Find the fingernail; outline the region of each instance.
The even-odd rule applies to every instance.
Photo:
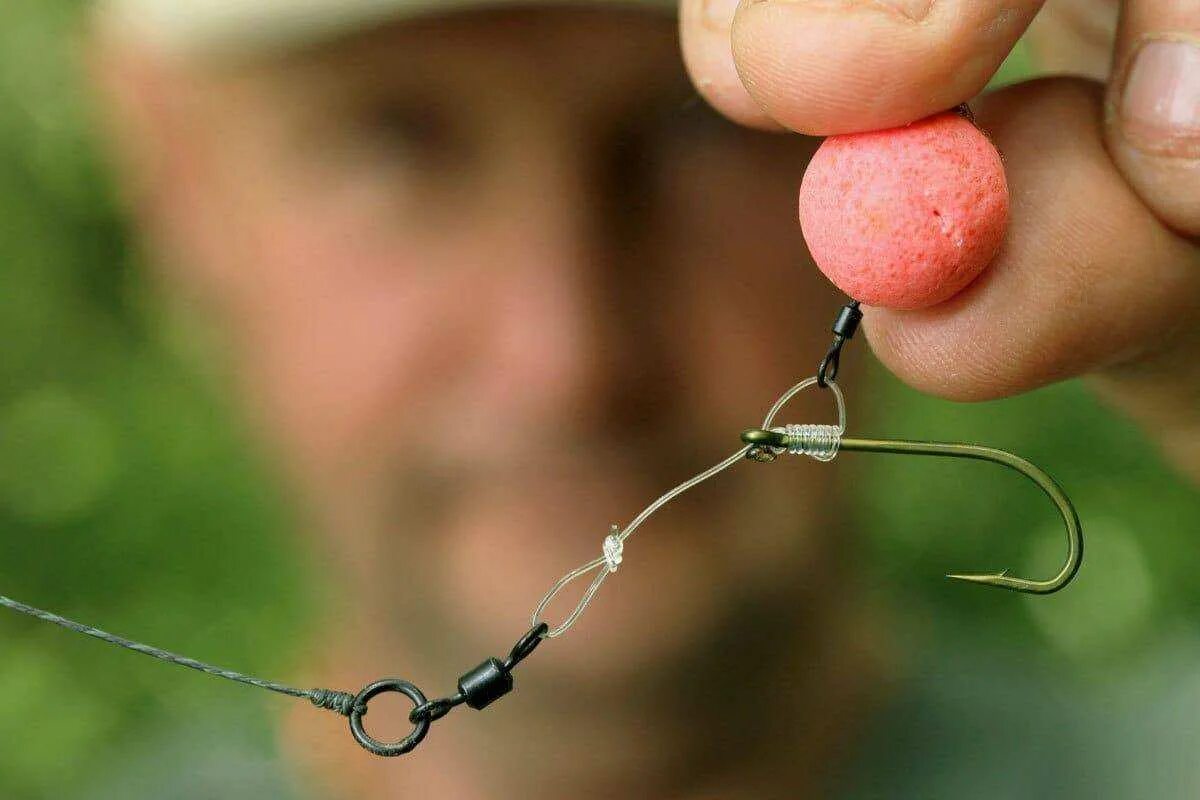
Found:
[[[909,19],[916,21],[923,20],[926,16],[927,18],[934,0],[877,0],[875,1],[898,12]]]
[[[1121,102],[1121,114],[1127,131],[1138,144],[1150,146],[1168,146],[1175,140],[1200,136],[1200,46],[1193,42],[1173,40],[1152,40],[1142,45],[1136,54],[1126,80]]]
[[[734,15],[739,4],[739,0],[703,0],[702,6],[704,23],[710,28],[720,31],[726,31],[730,28]]]

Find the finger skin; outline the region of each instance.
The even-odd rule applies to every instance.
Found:
[[[1028,83],[996,93],[979,106],[978,120],[1004,156],[1011,194],[1011,222],[1005,243],[995,262],[972,285],[946,303],[916,312],[867,309],[864,328],[874,351],[888,368],[917,389],[953,400],[981,400],[1004,397],[1076,375],[1142,361],[1170,347],[1200,322],[1200,257],[1193,246],[1164,227],[1134,193],[1112,163],[1102,143],[1102,86],[1077,79],[1052,79]]]
[[[1114,57],[1115,68],[1106,101],[1106,140],[1115,163],[1146,204],[1168,225],[1185,235],[1200,236],[1200,3],[1175,0],[1130,0],[1123,8]],[[1165,68],[1164,49],[1191,62],[1193,76],[1190,82],[1169,80]],[[1148,112],[1155,106],[1173,110],[1174,123]]]
[[[734,18],[732,32],[734,62],[746,89],[768,115],[790,130],[823,135],[896,127],[965,102],[982,90],[1042,4],[1042,0],[743,0]]]
[[[698,92],[715,108],[733,121],[752,127],[769,130],[780,130],[781,126],[769,117],[747,92],[738,75],[733,60],[731,37],[731,24],[738,4],[737,0],[682,0],[679,19],[682,52],[686,68]]]
[[[1023,38],[1023,42],[1039,74],[1085,76],[1098,81],[1108,80],[1112,66],[1113,46],[1121,0],[1053,0],[1032,22]]]

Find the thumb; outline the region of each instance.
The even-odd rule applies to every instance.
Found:
[[[1165,224],[1186,235],[1200,236],[1200,4],[1163,0],[1129,0],[1125,5],[1118,33],[1113,79],[1108,90],[1106,113],[1106,142],[1114,161],[1134,190]]]
[[[1043,0],[776,0],[742,0],[731,26],[733,60],[746,91],[774,121],[799,132],[824,135],[898,126],[957,105],[980,93],[1041,6]]]

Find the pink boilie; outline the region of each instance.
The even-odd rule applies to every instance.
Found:
[[[899,309],[919,309],[948,300],[975,279],[995,257],[1003,240],[1009,213],[1009,194],[1000,155],[987,137],[968,119],[951,111],[898,128],[873,132],[832,136],[824,141],[809,164],[800,188],[799,211],[802,230],[815,263],[834,285],[864,304]]]

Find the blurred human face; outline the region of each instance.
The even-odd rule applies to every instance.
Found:
[[[750,132],[722,120],[692,95],[680,61],[673,19],[655,14],[576,9],[469,13],[400,24],[282,59],[189,78],[171,101],[184,110],[167,143],[168,181],[142,207],[163,254],[216,299],[256,409],[304,489],[341,569],[355,645],[344,658],[400,671],[451,677],[489,653],[502,653],[529,624],[528,614],[551,581],[597,553],[611,523],[625,524],[655,496],[739,448],[738,431],[756,424],[779,392],[816,368],[837,301],[809,267],[795,219],[795,191],[812,143],[799,137]],[[733,664],[750,684],[779,645],[762,631],[802,643],[823,609],[816,599],[831,577],[831,540],[818,534],[829,518],[830,467],[795,460],[769,465],[744,463],[672,504],[628,541],[623,564],[573,631],[530,662],[526,676],[543,675],[562,713],[587,714],[590,721],[651,708],[725,705],[663,676],[708,674]],[[827,393],[802,395],[783,421],[826,421],[833,412]],[[552,624],[577,600],[581,585],[550,608]]]

